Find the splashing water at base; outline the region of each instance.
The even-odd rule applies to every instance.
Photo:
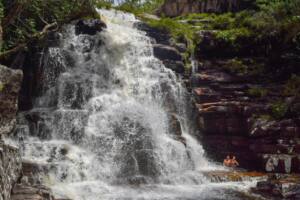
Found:
[[[43,95],[37,99],[33,110],[19,114],[17,137],[24,159],[36,162],[45,167],[39,181],[51,187],[57,196],[77,200],[124,199],[246,199],[235,195],[233,191],[242,189],[248,183],[230,183],[216,184],[210,183],[200,172],[204,170],[212,170],[221,168],[208,162],[204,157],[204,152],[201,146],[190,134],[194,131],[188,124],[189,117],[186,110],[186,92],[177,79],[175,74],[154,57],[151,41],[144,32],[138,30],[133,26],[137,21],[133,15],[113,11],[99,10],[106,20],[108,26],[106,30],[94,36],[86,35],[76,35],[74,25],[65,26],[59,47],[50,47],[44,57],[44,72]],[[171,124],[180,123],[179,130],[174,130]]]

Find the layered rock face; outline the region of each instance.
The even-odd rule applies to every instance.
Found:
[[[21,174],[21,157],[19,153],[18,149],[15,148],[8,145],[6,145],[2,142],[1,141],[0,148],[0,200],[10,200],[12,188],[15,185]]]
[[[21,85],[22,77],[22,72],[19,70],[13,70],[6,67],[0,65],[0,135],[2,135],[10,133],[14,127],[14,126],[16,122],[15,118],[18,106],[17,105],[18,96]]]
[[[21,157],[19,151],[15,148],[5,144],[2,140],[2,136],[5,134],[9,134],[13,129],[15,125],[16,121],[17,103],[19,90],[20,90],[22,78],[22,72],[19,70],[12,70],[4,66],[0,65],[0,200],[9,200],[11,195],[11,191],[14,185],[20,177],[21,173]]]
[[[249,94],[248,89],[259,86],[252,83],[249,79],[236,76],[218,68],[216,63],[210,63],[208,62],[198,69],[198,72],[192,75],[191,80],[192,89],[198,110],[199,118],[199,124],[201,128],[203,145],[211,157],[221,162],[228,155],[236,155],[242,168],[278,173],[300,173],[300,119],[296,118],[277,120],[268,120],[258,117],[271,114],[271,102],[279,97],[278,91],[279,85],[263,85],[269,89],[269,96],[263,97],[254,97]]]
[[[164,15],[168,17],[174,17],[182,15],[184,15],[192,13],[207,13],[205,12],[213,13],[234,12],[241,10],[247,7],[251,6],[253,1],[239,0],[167,0],[160,9],[159,12],[160,15]]]

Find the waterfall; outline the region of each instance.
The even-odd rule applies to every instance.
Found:
[[[186,103],[187,94],[174,72],[168,69],[157,59],[153,55],[152,41],[145,33],[136,29],[134,25],[138,20],[132,15],[113,11],[99,10],[106,20],[108,28],[95,36],[85,35],[75,35],[75,25],[67,25],[62,32],[59,47],[49,47],[43,58],[44,71],[41,96],[37,98],[33,109],[19,114],[16,137],[24,159],[38,163],[44,167],[43,173],[35,180],[50,186],[58,197],[78,200],[119,199],[201,199],[207,199],[214,189],[210,189],[206,192],[209,182],[200,172],[215,167],[205,159],[202,147],[193,136],[193,129],[188,126],[189,118],[186,111]],[[220,189],[218,195],[223,194]]]

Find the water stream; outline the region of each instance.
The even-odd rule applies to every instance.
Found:
[[[205,160],[203,148],[193,136],[194,130],[189,124],[189,115],[187,111],[187,94],[174,72],[168,69],[157,59],[153,55],[151,39],[147,37],[145,33],[136,29],[134,25],[138,20],[132,15],[114,11],[98,10],[104,17],[108,26],[106,30],[94,36],[86,35],[76,35],[74,25],[67,25],[62,33],[59,47],[50,47],[44,55],[42,60],[44,68],[42,94],[40,98],[36,99],[34,109],[19,114],[16,138],[23,155],[23,159],[38,163],[45,168],[43,173],[37,180],[51,187],[58,197],[79,200],[121,199],[166,199],[170,200],[177,199],[244,199],[238,191],[243,191],[249,187],[248,183],[212,183],[203,176],[201,172],[221,168]],[[171,124],[180,124],[175,129]]]

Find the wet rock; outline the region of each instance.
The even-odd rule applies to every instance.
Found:
[[[184,63],[181,61],[165,60],[163,60],[163,64],[168,68],[174,71],[179,74],[183,74],[185,71]]]
[[[12,192],[11,200],[55,200],[50,189],[42,185],[36,185],[32,186],[20,184],[17,184],[14,188]]]
[[[83,34],[91,35],[95,35],[98,32],[100,32],[107,27],[105,23],[99,19],[90,19],[86,20],[80,20],[76,23],[75,27],[75,31],[76,35]]]
[[[252,188],[252,191],[270,199],[286,199],[290,200],[299,199],[300,195],[300,179],[299,175],[274,175],[267,180],[265,181],[258,182],[255,188]]]
[[[45,175],[48,171],[48,167],[45,165],[39,164],[34,162],[23,160],[22,163],[22,178],[20,182],[23,184],[29,185],[33,185],[40,184],[41,177]]]
[[[191,77],[191,82],[193,86],[201,86],[213,83],[236,83],[241,81],[241,79],[230,74],[226,73],[222,71],[216,70],[203,70],[201,73],[195,74]]]
[[[179,119],[178,118],[176,115],[177,114],[171,114],[170,117],[169,129],[171,133],[177,136],[181,136],[182,135],[182,131]]]
[[[18,105],[18,97],[21,86],[22,78],[22,71],[18,70],[13,70],[1,65],[0,66],[0,137],[2,136],[1,135],[10,133],[13,129],[15,125],[16,121],[15,119],[17,110],[18,108],[17,103]]]
[[[16,148],[6,145],[2,142],[0,140],[0,199],[3,200],[10,200],[11,195],[11,191],[15,183],[17,182],[21,175],[21,156],[19,152]]]
[[[165,45],[159,44],[155,44],[153,47],[154,52],[154,56],[162,60],[182,61],[182,57],[178,51],[173,47]]]
[[[295,120],[291,119],[284,120],[277,122],[279,121],[270,121],[262,119],[255,119],[252,126],[250,131],[250,135],[253,137],[259,137],[272,135],[276,135],[285,137],[289,138],[289,137],[293,138],[294,137],[299,137],[300,129]]]
[[[221,100],[221,94],[208,87],[201,87],[193,89],[193,93],[196,98],[196,101],[200,103],[205,102],[207,103],[219,101]]]
[[[165,66],[170,69],[179,74],[183,74],[185,71],[185,65],[183,56],[180,54],[186,52],[186,44],[182,43],[178,43],[172,39],[171,35],[167,32],[163,30],[157,28],[151,27],[144,23],[140,22],[136,23],[135,23],[135,25],[138,29],[146,32],[147,36],[148,36],[153,39],[153,43],[154,56],[162,61]]]
[[[263,180],[268,178],[268,175],[264,173],[254,172],[247,172],[235,170],[236,171],[211,171],[203,172],[203,175],[207,178],[212,182],[217,182],[215,183],[224,182],[231,182],[250,181],[256,179],[256,180],[258,179]]]
[[[138,22],[133,25],[138,28],[138,29],[146,32],[147,36],[154,39],[155,43],[166,45],[171,45],[170,43],[171,35],[167,32],[163,30],[149,26],[149,25],[143,22]]]

